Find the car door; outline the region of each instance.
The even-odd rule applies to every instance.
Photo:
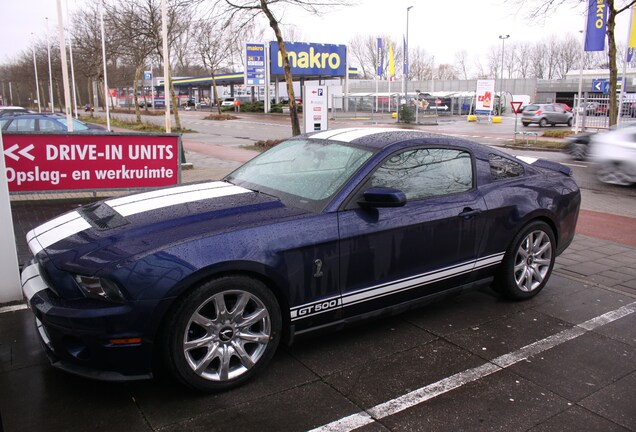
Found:
[[[559,105],[552,105],[552,106],[554,110],[552,123],[556,124],[567,123],[568,118],[568,114],[567,113],[563,107]]]
[[[475,262],[482,223],[480,214],[485,208],[484,202],[474,186],[475,181],[473,157],[468,151],[441,147],[400,151],[387,158],[370,176],[345,209],[339,213],[340,257],[340,281],[344,317],[351,317],[392,305],[405,302],[469,282]],[[407,202],[403,207],[389,208],[362,208],[355,204],[367,187],[389,187],[401,190],[407,196]]]

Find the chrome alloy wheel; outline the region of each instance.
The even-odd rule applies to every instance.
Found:
[[[270,315],[263,302],[253,294],[240,290],[229,290],[217,293],[204,302],[191,316],[186,326],[183,341],[183,353],[189,366],[195,374],[206,380],[222,382],[234,379],[244,374],[255,366],[265,351],[272,335]]]
[[[538,230],[529,233],[520,244],[516,254],[514,265],[514,278],[518,288],[524,292],[530,292],[538,288],[544,280],[549,274],[552,261],[552,247],[550,238],[544,231]]]

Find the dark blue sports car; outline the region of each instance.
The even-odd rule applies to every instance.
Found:
[[[36,317],[37,328],[54,366],[77,374],[100,379],[121,380],[151,377],[156,366],[165,363],[181,382],[201,390],[222,390],[241,384],[265,366],[281,341],[290,343],[295,337],[373,317],[400,312],[434,298],[489,284],[504,296],[527,300],[546,286],[556,258],[573,240],[581,196],[569,168],[545,160],[522,160],[489,147],[456,138],[408,130],[351,128],[314,133],[291,138],[240,167],[222,181],[190,184],[107,200],[79,208],[32,230],[27,238],[35,259],[22,271],[23,290]]]

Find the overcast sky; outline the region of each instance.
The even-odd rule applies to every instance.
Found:
[[[580,36],[579,32],[584,26],[584,3],[571,2],[571,6],[562,6],[546,20],[530,22],[527,17],[527,10],[520,10],[509,0],[454,0],[441,1],[421,0],[359,0],[358,5],[338,9],[319,17],[302,13],[289,7],[282,20],[297,24],[305,40],[311,42],[345,44],[356,35],[389,36],[400,42],[406,31],[406,7],[413,6],[409,14],[409,39],[411,47],[420,46],[435,56],[435,63],[455,63],[455,52],[465,50],[472,56],[485,56],[493,46],[500,46],[499,35],[510,34],[506,44],[516,41],[535,41],[546,39],[551,35],[562,36],[568,33]],[[0,62],[6,62],[30,47],[31,33],[40,39],[45,37],[45,18],[49,17],[50,35],[57,37],[57,17],[56,0],[17,0],[3,2],[2,22],[0,30]],[[617,41],[625,44],[628,30],[628,13],[622,13],[617,24]],[[89,0],[62,0],[63,8],[76,9]]]

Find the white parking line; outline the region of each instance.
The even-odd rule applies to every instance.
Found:
[[[599,327],[636,312],[636,301],[627,305],[584,322],[564,331],[528,345],[516,351],[498,357],[477,367],[463,371],[389,401],[382,403],[371,408],[351,415],[311,430],[310,432],[338,432],[351,431],[407,409],[467,384],[502,370],[532,356],[536,355],[580,336]]]
[[[0,307],[0,314],[22,310],[27,309],[27,305],[25,304],[19,304],[19,305]]]

